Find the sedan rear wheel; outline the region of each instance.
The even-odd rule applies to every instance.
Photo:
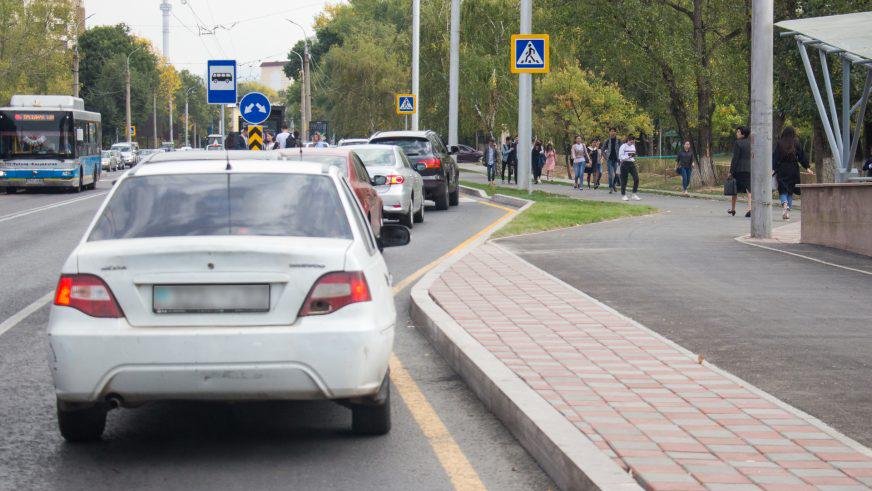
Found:
[[[449,193],[448,186],[447,182],[444,186],[440,195],[436,197],[435,202],[437,210],[447,210],[449,207]]]
[[[419,210],[414,213],[413,217],[413,221],[416,223],[420,223],[424,222],[424,211],[425,205],[424,200],[422,197],[420,205]]]
[[[387,375],[379,393],[373,401],[367,402],[355,403],[352,407],[352,429],[354,433],[361,435],[384,435],[391,431],[390,379],[389,375]]]
[[[63,438],[69,442],[76,442],[95,441],[101,438],[105,428],[107,409],[105,405],[100,404],[83,407],[77,407],[73,405],[69,405],[61,401],[57,401],[57,414],[59,429]]]
[[[412,196],[408,212],[406,214],[399,216],[399,223],[407,228],[412,229],[414,220],[413,219],[414,209],[413,211],[414,203],[414,196]]]

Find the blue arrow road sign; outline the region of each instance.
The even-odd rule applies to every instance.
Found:
[[[250,92],[243,97],[239,103],[239,111],[244,120],[250,124],[254,125],[258,125],[267,120],[271,112],[271,105],[267,97],[261,93],[257,92]]]
[[[236,60],[209,60],[207,66],[208,104],[235,104],[237,97],[236,64]]]

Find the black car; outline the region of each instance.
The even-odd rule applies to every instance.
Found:
[[[377,133],[370,138],[369,143],[378,144],[396,145],[402,148],[415,169],[421,174],[423,178],[425,199],[435,201],[437,210],[446,210],[450,206],[457,206],[459,202],[459,169],[452,155],[458,152],[456,146],[450,151],[443,143],[438,134],[429,131],[394,131]]]
[[[472,147],[463,144],[458,144],[457,163],[478,163],[482,160],[483,156],[483,152],[479,151]]]

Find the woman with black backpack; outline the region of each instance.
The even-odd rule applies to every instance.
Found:
[[[795,187],[801,182],[800,171],[800,165],[813,175],[815,174],[810,168],[809,162],[796,136],[795,130],[788,125],[783,131],[774,152],[772,162],[774,174],[776,178],[778,191],[783,209],[783,220],[790,220],[789,213],[792,207],[794,194],[800,194],[800,190]]]

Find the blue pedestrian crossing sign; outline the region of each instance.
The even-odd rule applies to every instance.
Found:
[[[417,109],[416,102],[416,96],[413,94],[396,94],[396,110],[397,114],[402,115],[408,115],[415,114]]]
[[[239,110],[242,117],[245,121],[252,125],[259,125],[269,118],[271,111],[271,105],[267,97],[261,93],[257,92],[250,92],[243,97],[239,103]]]
[[[550,51],[549,47],[550,41],[548,34],[516,34],[511,36],[511,69],[512,73],[546,73],[550,71]]]

